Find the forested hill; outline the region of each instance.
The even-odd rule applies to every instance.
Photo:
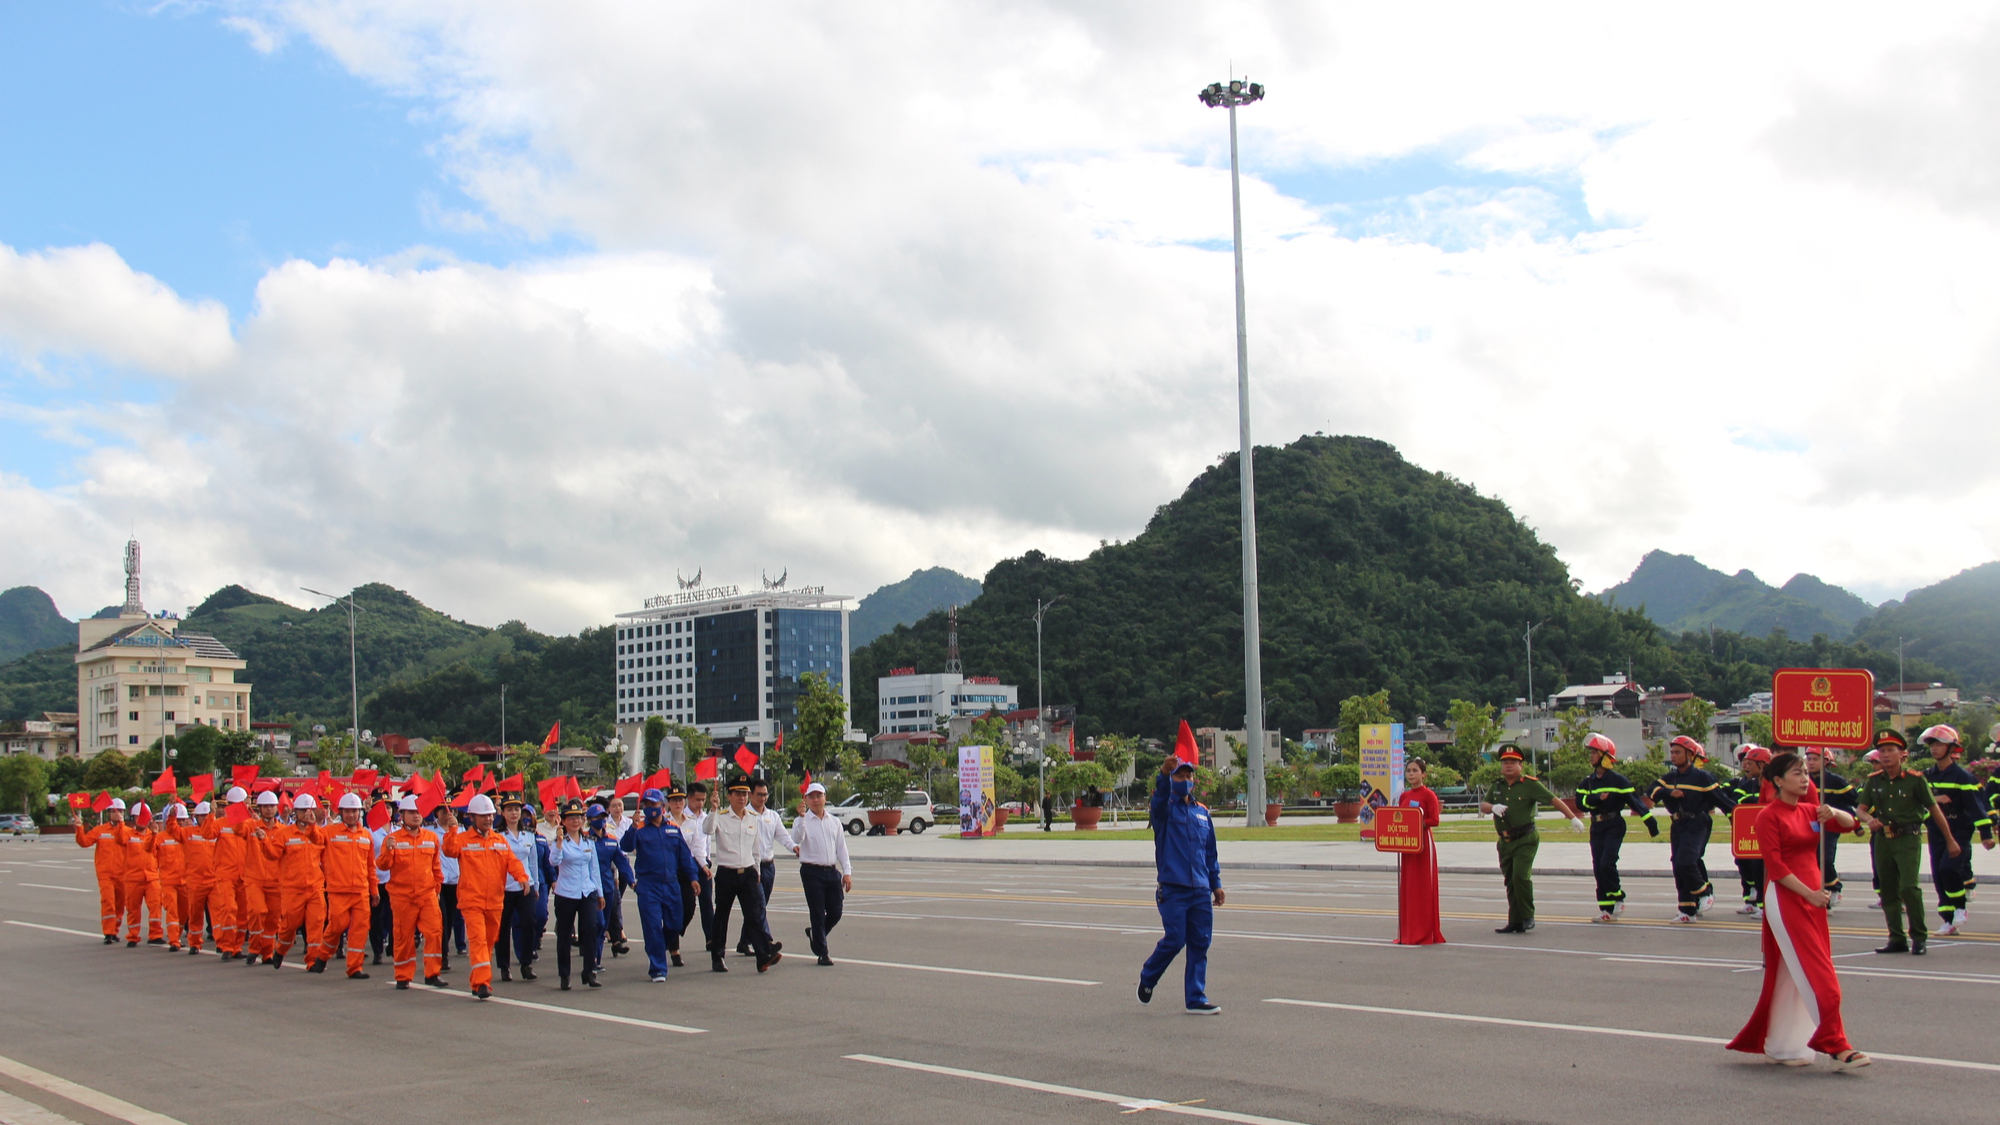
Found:
[[[1909,639],[1908,651],[1957,672],[1961,687],[1989,691],[2000,690],[2000,561],[1973,568],[1909,594],[1903,601],[1890,603],[1856,627],[1855,636],[1879,648],[1893,649],[1899,638]],[[1909,674],[1912,680],[1927,677],[1912,670]]]
[[[1411,465],[1386,443],[1364,438],[1314,436],[1256,453],[1264,671],[1268,722],[1295,737],[1302,729],[1335,726],[1341,699],[1387,687],[1398,716],[1443,718],[1453,698],[1500,703],[1527,694],[1523,629],[1533,621],[1536,693],[1629,670],[1641,681],[1728,702],[1765,687],[1775,664],[1895,666],[1891,654],[1825,642],[1795,643],[1781,631],[1759,639],[1723,632],[1669,638],[1636,608],[1619,609],[1580,594],[1561,560],[1503,504],[1452,478]],[[1181,497],[1159,509],[1140,536],[1068,562],[1034,552],[996,565],[985,578],[983,594],[959,612],[964,669],[1021,685],[1024,699],[1033,699],[1035,667],[1034,600],[1061,599],[1044,619],[1046,700],[1078,706],[1080,732],[1112,731],[1171,738],[1176,723],[1240,727],[1244,710],[1237,460],[1233,455],[1197,478]],[[875,714],[876,678],[895,666],[942,669],[946,646],[944,614],[935,612],[913,626],[899,627],[854,654],[854,715],[863,723]]]

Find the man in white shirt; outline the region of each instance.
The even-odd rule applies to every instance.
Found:
[[[776,941],[769,928],[768,906],[775,884],[775,852],[779,844],[796,855],[799,849],[785,828],[780,813],[768,806],[770,788],[765,778],[751,780],[750,809],[760,822],[759,845],[759,878],[765,906],[766,936],[772,939],[772,948],[782,950],[782,942]],[[739,954],[746,955],[752,952],[746,931],[740,933],[736,948]]]
[[[843,824],[825,812],[826,792],[822,784],[813,781],[807,788],[807,809],[794,822],[792,833],[799,859],[803,894],[807,902],[811,923],[806,932],[819,966],[832,966],[826,938],[842,917],[844,894],[852,889],[852,871]]]
[[[705,833],[714,873],[715,893],[715,920],[708,947],[714,972],[728,972],[724,959],[731,903],[740,903],[760,974],[779,962],[781,954],[773,948],[764,923],[764,905],[758,865],[759,818],[749,808],[750,782],[746,779],[734,779],[728,787],[729,806],[707,818]]]
[[[689,783],[686,797],[679,802],[670,797],[668,804],[668,817],[680,827],[701,873],[699,892],[696,896],[683,896],[683,916],[680,927],[683,937],[698,912],[702,925],[704,946],[710,944],[713,926],[714,894],[713,870],[709,858],[706,825],[711,814],[708,808],[710,797],[709,789],[699,780]]]

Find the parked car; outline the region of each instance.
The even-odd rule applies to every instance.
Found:
[[[30,815],[17,813],[0,813],[0,833],[19,835],[37,834],[39,830]]]
[[[906,790],[899,806],[903,814],[898,830],[921,834],[939,818],[936,808],[928,793],[918,790]],[[860,796],[855,794],[837,805],[829,806],[828,812],[840,820],[848,835],[861,835],[871,830],[868,815],[870,810],[864,806]],[[957,810],[953,805],[951,815],[956,818]]]

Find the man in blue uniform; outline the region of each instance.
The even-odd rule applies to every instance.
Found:
[[[1698,764],[1705,759],[1705,746],[1690,736],[1678,736],[1670,743],[1669,754],[1673,767],[1655,785],[1649,797],[1653,803],[1665,806],[1672,818],[1670,830],[1671,863],[1678,893],[1679,911],[1673,922],[1691,923],[1712,904],[1713,890],[1704,859],[1713,828],[1713,811],[1730,812],[1736,806],[1732,793]]]
[[[1150,1003],[1154,989],[1176,955],[1186,948],[1184,998],[1188,1014],[1213,1015],[1221,1009],[1207,998],[1205,986],[1208,953],[1213,931],[1213,908],[1223,904],[1216,839],[1208,809],[1193,798],[1193,763],[1170,756],[1163,764],[1152,795],[1149,823],[1154,833],[1158,884],[1156,898],[1165,933],[1142,967],[1137,993],[1141,1003]]]
[[[649,967],[649,980],[658,983],[666,981],[669,966],[666,937],[667,925],[679,926],[682,918],[682,888],[697,894],[699,886],[699,870],[679,828],[664,817],[664,794],[657,788],[644,791],[641,812],[627,829],[620,845],[624,851],[636,853],[635,890]]]
[[[1943,815],[1943,826],[1933,821],[1927,825],[1929,856],[1942,924],[1934,931],[1941,936],[1959,934],[1967,918],[1970,892],[1975,883],[1970,846],[1973,830],[1977,830],[1986,849],[1995,847],[1991,818],[1977,779],[1957,761],[1963,751],[1957,729],[1944,723],[1926,728],[1918,737],[1935,761],[1923,774]],[[1960,845],[1957,854],[1948,853],[1945,831]]]
[[[1625,897],[1618,868],[1620,852],[1627,830],[1623,817],[1628,809],[1643,820],[1650,835],[1657,836],[1658,828],[1645,801],[1638,795],[1632,782],[1614,768],[1618,752],[1615,742],[1603,733],[1592,733],[1584,744],[1594,771],[1576,785],[1577,805],[1589,818],[1589,837],[1599,912],[1594,922],[1609,923],[1624,912]]]

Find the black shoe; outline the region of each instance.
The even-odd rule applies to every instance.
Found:
[[[151,945],[161,945],[166,944],[165,938],[157,937],[148,940],[146,944]]]
[[[177,943],[169,943],[168,948],[169,952],[181,952],[181,946]]]
[[[281,955],[277,955],[269,959],[268,964],[275,969],[281,969],[285,958]]]
[[[753,950],[747,945],[737,945],[735,952],[740,956],[748,956],[753,954]]]
[[[822,954],[817,957],[817,964],[820,966],[832,966],[834,963],[830,956]]]
[[[438,988],[443,988],[448,986],[448,982],[438,975],[424,977],[424,984],[431,987]]]
[[[782,942],[773,940],[769,944],[771,949],[774,954],[782,951]]]
[[[1874,952],[1878,954],[1901,954],[1909,952],[1909,947],[1905,942],[1892,940],[1884,946],[1877,948]]]
[[[678,951],[670,954],[670,964],[674,967],[683,967],[684,963],[681,955]]]
[[[254,966],[259,963],[260,957],[254,953],[246,955],[245,960],[246,966]]]
[[[559,978],[559,991],[568,991],[572,990],[570,982],[567,978]]]
[[[513,979],[510,968],[503,967],[501,971],[500,982],[512,982]]]
[[[1138,985],[1137,992],[1137,997],[1142,1004],[1149,1004],[1154,994],[1154,987],[1145,985],[1143,982]]]
[[[1203,1001],[1198,1003],[1189,1005],[1185,1009],[1187,1014],[1194,1015],[1214,1015],[1220,1012],[1220,1006],[1208,1001]]]
[[[451,967],[449,958],[440,958],[440,965],[441,971],[449,971]]]
[[[759,973],[767,972],[770,968],[776,965],[782,958],[782,954],[774,952],[768,960],[758,960],[757,969]]]
[[[198,955],[203,951],[197,948],[189,948],[187,952],[190,955]]]
[[[1535,928],[1536,924],[1534,920],[1529,920],[1524,925],[1524,932],[1533,930]]]
[[[491,989],[486,985],[474,986],[473,993],[478,1000],[484,1001],[491,996]]]
[[[108,946],[116,944],[117,940],[116,936],[112,934],[105,934],[103,940],[103,944]]]
[[[382,956],[379,952],[372,954],[372,964],[378,966],[382,964]]]
[[[1910,952],[1913,955],[1925,955],[1927,952],[1927,939],[1923,937],[1912,938]]]
[[[530,965],[524,963],[520,969],[521,978],[525,981],[535,981],[537,977]]]
[[[1495,929],[1494,933],[1501,934],[1508,934],[1525,933],[1526,931],[1522,925],[1510,923],[1508,925]]]
[[[371,978],[365,970],[347,973],[347,979],[354,980],[366,980]]]
[[[719,973],[725,973],[729,971],[724,961],[719,955],[712,959],[711,971]]]
[[[582,974],[582,981],[586,987],[595,988],[602,986],[595,971],[587,971]]]
[[[128,940],[126,944],[126,948],[136,948],[139,943],[136,939],[134,940]]]
[[[326,966],[326,962],[322,960],[320,961],[312,961],[308,963],[307,970],[309,973],[316,974],[323,973]]]
[[[396,981],[395,986],[396,990],[408,990],[410,987],[410,982],[406,981]]]

